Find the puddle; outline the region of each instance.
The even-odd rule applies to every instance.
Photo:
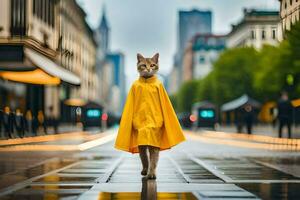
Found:
[[[35,185],[27,186],[25,189],[43,190],[55,190],[72,189],[85,189],[87,190],[91,188],[93,186],[89,185],[61,185],[49,184],[46,184],[42,185]]]
[[[66,182],[77,182],[75,183],[82,182],[95,182],[93,181],[99,177],[92,177],[86,176],[86,177],[68,176],[63,176],[56,174],[51,174],[51,175],[43,177],[34,181],[35,182],[51,183]]]
[[[182,159],[175,159],[175,161],[180,167],[180,168],[187,178],[190,183],[222,183],[223,181],[219,178],[206,169],[201,165],[191,160],[184,158],[180,158]]]
[[[67,194],[49,193],[44,193],[40,194],[14,194],[2,197],[0,197],[0,200],[76,200],[81,195],[79,194]]]
[[[119,199],[126,200],[138,200],[145,199],[147,198],[142,198],[143,193],[133,192],[128,192],[114,193],[103,192],[99,193],[94,195],[96,196],[93,196],[87,195],[86,198],[98,200],[98,199],[108,200],[115,200]],[[162,193],[158,192],[156,195],[156,199],[155,197],[153,198],[152,199],[163,200],[195,200],[199,199],[197,198],[191,193]],[[84,199],[86,197],[83,197],[80,199]],[[151,198],[149,198],[147,199],[151,199]]]
[[[235,181],[242,180],[249,180],[249,181],[253,180],[257,181],[262,180],[300,180],[300,178],[294,176],[275,169],[256,163],[253,161],[246,159],[227,159],[223,158],[218,160],[203,159],[201,160],[210,165],[210,167],[218,171],[222,174],[226,176]]]
[[[252,184],[248,183],[242,184],[236,184],[239,186],[263,199],[282,200],[282,199],[295,200],[299,200],[300,198],[300,192],[299,187],[300,189],[300,184],[298,183],[272,183],[270,184],[266,183]]]
[[[49,172],[66,166],[76,161],[71,160],[67,159],[69,160],[60,159],[62,160],[52,160],[48,162],[41,165],[36,166],[25,170],[22,170],[18,172],[10,174],[7,174],[0,177],[0,189],[2,189],[15,184],[40,175],[44,174]]]

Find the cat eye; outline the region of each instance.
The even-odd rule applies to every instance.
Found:
[[[155,64],[151,64],[151,67],[156,67],[156,65]]]
[[[144,63],[143,65],[139,65],[139,68],[146,68],[146,65]]]

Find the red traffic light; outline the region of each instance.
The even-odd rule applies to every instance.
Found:
[[[103,113],[101,117],[102,120],[105,121],[109,118],[108,117],[107,113]]]
[[[197,119],[197,117],[196,116],[192,114],[192,116],[191,114],[189,118],[191,122],[195,122]]]

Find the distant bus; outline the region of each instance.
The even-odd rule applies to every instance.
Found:
[[[88,102],[82,109],[82,117],[83,129],[86,130],[90,127],[97,127],[101,128],[101,124],[103,112],[103,106],[102,106],[99,104],[92,102]]]
[[[215,129],[215,124],[217,123],[217,119],[216,106],[213,104],[207,101],[201,101],[203,102],[198,102],[192,105],[192,115],[193,115],[195,119],[194,128],[206,128]]]

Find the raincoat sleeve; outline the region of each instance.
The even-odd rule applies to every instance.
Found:
[[[117,137],[115,142],[115,146],[114,147],[120,150],[129,151],[131,146],[133,129],[132,124],[134,108],[134,103],[135,89],[134,85],[130,88],[126,101],[121,118],[120,124]]]
[[[176,145],[186,140],[177,117],[170,100],[166,91],[162,83],[159,86],[159,93],[164,120],[164,133],[162,139],[162,149],[166,149]]]

